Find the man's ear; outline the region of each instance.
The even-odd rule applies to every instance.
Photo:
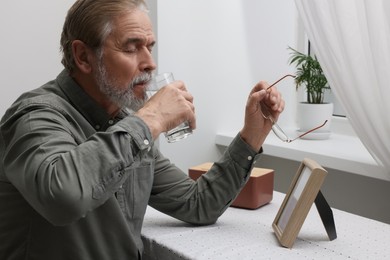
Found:
[[[87,74],[91,73],[92,69],[92,63],[94,56],[94,52],[83,42],[79,40],[74,40],[72,43],[72,49],[74,60],[75,63],[78,69],[83,73]]]

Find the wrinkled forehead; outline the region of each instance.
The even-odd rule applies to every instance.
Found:
[[[154,41],[154,34],[151,20],[148,13],[145,10],[137,8],[137,9],[127,11],[120,15],[116,17],[113,21],[113,28],[111,35],[116,41],[122,41],[128,38],[137,38],[142,39],[147,42]]]

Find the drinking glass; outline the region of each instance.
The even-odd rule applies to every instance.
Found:
[[[173,143],[183,139],[187,137],[193,133],[192,129],[190,128],[189,123],[186,121],[176,127],[164,133],[167,140],[169,143]],[[173,73],[169,72],[165,72],[167,73],[158,74],[154,77],[148,89],[149,93],[149,96],[156,92],[163,87],[170,83],[174,82],[174,78]]]

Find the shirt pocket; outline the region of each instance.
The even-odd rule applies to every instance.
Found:
[[[126,215],[133,219],[143,219],[150,196],[152,188],[153,180],[153,164],[146,164],[133,168],[127,169],[128,178],[127,179],[123,186],[125,197],[125,203]]]

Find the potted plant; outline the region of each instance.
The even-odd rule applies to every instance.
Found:
[[[300,133],[301,132],[306,132],[323,123],[328,120],[327,125],[307,136],[309,138],[323,139],[329,137],[330,131],[330,124],[333,112],[333,104],[331,103],[324,102],[325,91],[330,88],[317,57],[302,53],[290,47],[291,54],[290,65],[294,64],[297,67],[295,81],[297,91],[299,87],[305,87],[307,96],[306,102],[299,102],[297,110],[297,120]]]

